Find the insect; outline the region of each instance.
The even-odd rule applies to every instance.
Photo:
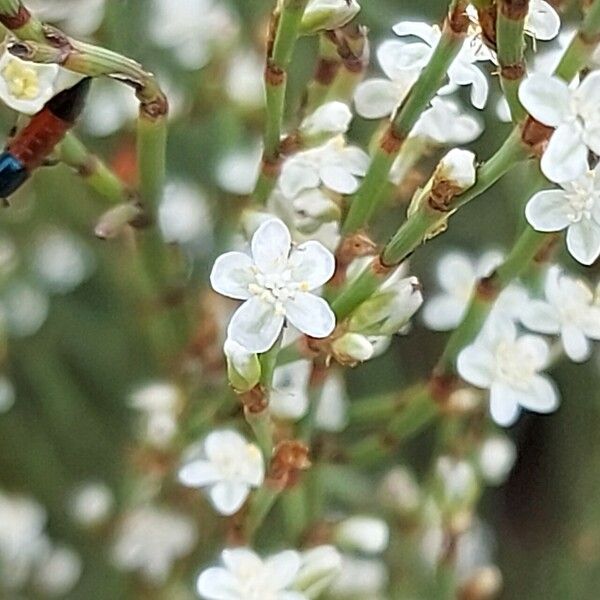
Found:
[[[55,147],[72,127],[83,109],[85,101],[90,86],[91,78],[85,78],[74,86],[61,92],[49,100],[40,112],[34,115],[25,127],[9,140],[3,152],[0,156],[0,198],[6,198],[20,188],[34,170],[44,164]]]

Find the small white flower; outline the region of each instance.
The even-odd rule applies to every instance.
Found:
[[[342,557],[334,546],[328,545],[322,545],[303,552],[301,556],[302,564],[294,583],[294,588],[304,593],[307,597],[312,599],[320,598],[322,593],[330,587],[332,583],[339,574],[342,567]]]
[[[232,55],[226,75],[225,86],[226,93],[233,102],[247,109],[259,108],[263,105],[265,96],[264,83],[264,58],[251,48],[245,48]]]
[[[436,278],[444,292],[431,298],[426,302],[422,315],[423,322],[430,328],[437,331],[447,331],[456,327],[461,321],[466,311],[476,283],[479,278],[489,275],[502,261],[502,254],[495,251],[490,251],[483,254],[478,260],[474,260],[464,253],[460,252],[449,252],[438,261],[436,269]]]
[[[388,525],[385,522],[378,518],[367,516],[357,515],[344,520],[336,526],[334,535],[337,544],[346,549],[357,550],[366,554],[379,554],[385,551],[389,543],[389,538],[390,534]]]
[[[335,326],[335,317],[326,301],[312,293],[328,281],[333,274],[335,266],[334,256],[318,242],[311,241],[292,247],[290,231],[279,219],[270,219],[262,224],[253,235],[251,246],[252,256],[239,252],[229,252],[219,257],[215,263],[211,275],[211,283],[214,290],[226,296],[245,301],[232,317],[228,329],[228,336],[251,352],[261,353],[271,348],[279,336],[286,320],[302,332],[312,337],[323,338],[331,334]]]
[[[309,400],[307,388],[310,376],[312,365],[311,361],[302,360],[281,366],[275,369],[273,377],[273,388],[270,398],[270,410],[275,417],[295,421],[303,417],[308,410]]]
[[[359,185],[358,177],[364,176],[368,167],[370,159],[366,153],[356,146],[347,146],[343,136],[339,135],[320,146],[293,155],[284,162],[279,180],[279,187],[287,199],[294,199],[302,191],[318,187],[322,185],[332,191],[342,194],[352,194],[358,189]]]
[[[459,86],[471,86],[471,102],[474,107],[480,109],[484,108],[488,98],[489,85],[485,74],[474,64],[483,58],[479,52],[480,43],[473,44],[473,38],[466,38],[457,56],[448,69],[447,75],[450,82],[438,91],[442,95],[454,92]],[[392,28],[399,37],[412,36],[420,38],[421,42],[407,43],[403,49],[399,48],[400,62],[403,66],[422,69],[427,65],[441,38],[441,31],[439,27],[420,22],[400,22]]]
[[[462,350],[458,357],[457,366],[460,376],[466,381],[477,387],[490,389],[490,408],[492,417],[498,425],[506,426],[514,423],[519,414],[520,407],[539,413],[551,413],[558,407],[559,401],[558,393],[552,381],[539,373],[547,366],[549,359],[549,347],[546,341],[539,336],[527,335],[518,336],[516,326],[512,321],[499,318],[490,318],[475,342]]]
[[[86,527],[94,527],[104,522],[109,516],[114,506],[114,497],[110,488],[105,484],[101,482],[87,482],[77,487],[74,491],[71,496],[69,507],[70,513],[73,519],[80,525]]]
[[[219,186],[227,192],[238,195],[247,195],[251,194],[255,187],[259,175],[262,155],[262,146],[258,143],[249,148],[235,148],[221,158],[217,165],[216,174],[216,179]]]
[[[315,415],[315,421],[318,428],[324,431],[337,432],[344,430],[348,422],[348,400],[345,383],[344,379],[340,371],[330,369],[330,373],[323,385],[320,399],[319,399]]]
[[[465,191],[474,185],[476,181],[476,157],[474,153],[468,150],[457,148],[453,148],[441,159],[434,173],[434,181],[447,181],[460,190]]]
[[[214,567],[207,569],[200,574],[197,583],[197,588],[199,595],[207,600],[248,600],[252,598],[263,600],[309,600],[305,594],[290,590],[299,572],[302,564],[300,556],[296,551],[286,550],[263,560],[252,550],[245,548],[223,550],[221,557],[224,567]]]
[[[309,137],[314,137],[326,134],[331,136],[346,133],[352,119],[352,114],[349,108],[345,103],[338,101],[332,101],[321,105],[312,113],[305,118],[302,122],[299,129],[302,134]]]
[[[246,500],[251,489],[259,487],[264,480],[264,463],[260,450],[235,431],[221,430],[209,434],[200,447],[192,449],[185,463],[179,470],[179,480],[188,487],[208,487],[208,495],[214,507],[220,514],[231,515],[238,511]]]
[[[475,473],[473,468],[469,462],[448,456],[442,456],[437,460],[436,467],[436,474],[442,485],[442,493],[444,502],[450,505],[461,505],[468,502],[473,498],[477,488],[477,482]]]
[[[572,181],[585,174],[588,169],[588,149],[600,155],[600,113],[598,109],[600,102],[600,72],[591,72],[579,86],[573,89],[560,78],[539,73],[531,75],[519,87],[519,99],[531,116],[545,125],[556,128],[550,139],[541,161],[541,167],[544,174],[551,180],[558,183]]]
[[[532,300],[526,305],[521,317],[523,324],[528,328],[539,333],[551,335],[560,335],[567,356],[576,362],[583,362],[590,357],[592,349],[589,339],[600,340],[600,306],[594,305],[594,294],[590,287],[582,280],[574,278],[562,273],[560,267],[554,266],[548,270],[545,285],[545,291],[546,301],[540,300]]]
[[[412,513],[418,509],[421,501],[421,492],[418,484],[413,474],[407,468],[400,466],[394,468],[386,475],[381,484],[379,494],[383,503],[392,509],[401,513]]]
[[[560,184],[562,189],[543,190],[535,194],[528,202],[525,213],[529,224],[538,231],[549,232],[567,230],[566,241],[569,252],[577,261],[585,265],[592,265],[600,255],[600,166],[595,169],[588,171],[574,181]]]
[[[351,598],[378,599],[388,583],[388,574],[386,566],[383,561],[376,559],[357,558],[349,555],[343,555],[342,560],[342,568],[341,572],[332,585],[331,592],[333,597],[342,599]]]
[[[492,435],[484,440],[478,454],[478,462],[481,473],[487,482],[493,485],[498,485],[504,482],[514,465],[517,455],[515,444],[508,437],[500,435]]]
[[[309,0],[302,18],[301,31],[304,34],[309,34],[324,30],[332,30],[342,27],[350,21],[357,15],[361,8],[357,0]]]
[[[83,126],[88,133],[97,137],[107,137],[117,132],[127,125],[133,123],[139,113],[139,103],[131,89],[121,83],[108,78],[99,78],[94,83],[90,91],[82,117]]]
[[[197,541],[197,532],[194,520],[186,515],[166,509],[148,505],[139,507],[126,514],[119,527],[112,553],[115,564],[124,571],[139,571],[150,584],[162,585],[168,577],[174,562],[190,553]]]
[[[42,326],[48,317],[50,305],[48,297],[40,288],[23,281],[14,281],[7,287],[2,296],[1,301],[6,329],[10,335],[19,338],[27,337],[35,334]]]
[[[71,591],[77,583],[82,573],[82,561],[80,557],[76,552],[69,548],[61,546],[49,548],[40,559],[39,563],[36,566],[34,581],[36,588],[42,591],[44,595],[55,597],[63,597]]]

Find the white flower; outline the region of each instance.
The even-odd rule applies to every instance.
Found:
[[[342,566],[342,557],[334,546],[328,545],[322,545],[303,552],[301,556],[302,564],[295,580],[293,588],[303,592],[308,598],[313,599],[320,598],[322,593],[329,588],[341,570]]]
[[[460,86],[471,85],[471,102],[475,108],[481,109],[485,107],[489,90],[489,85],[485,74],[474,64],[483,58],[478,51],[481,44],[474,44],[472,39],[466,38],[457,56],[449,67],[447,72],[449,83],[438,91],[442,95],[454,92]],[[399,37],[412,36],[420,38],[422,42],[407,43],[403,49],[399,49],[400,63],[411,68],[424,68],[428,63],[441,38],[441,31],[439,27],[420,22],[400,22],[392,28]]]
[[[389,40],[378,46],[377,55],[381,68],[388,79],[380,78],[369,79],[359,84],[355,90],[354,101],[357,113],[367,119],[378,119],[391,114],[407,95],[417,79],[423,64],[413,65],[403,55],[406,51],[406,45],[401,41]]]
[[[309,241],[292,248],[290,231],[279,219],[272,219],[263,223],[254,234],[251,245],[252,256],[239,252],[229,252],[219,257],[215,263],[211,275],[211,283],[214,290],[226,296],[245,301],[232,317],[228,329],[228,337],[242,345],[250,352],[264,352],[271,348],[279,336],[286,320],[302,332],[312,337],[323,338],[331,334],[335,326],[335,317],[326,301],[311,293],[327,282],[333,274],[335,266],[334,256],[318,242]]]
[[[182,66],[188,69],[199,69],[209,62],[214,51],[220,47],[231,42],[237,35],[239,29],[238,18],[225,3],[214,0],[178,0],[176,10],[172,0],[153,0],[150,7],[149,31],[151,39],[160,47],[171,49]]]
[[[436,277],[443,291],[441,294],[432,297],[425,304],[422,314],[423,322],[430,328],[437,331],[447,331],[456,327],[462,320],[468,306],[476,283],[479,278],[489,275],[502,261],[501,253],[494,251],[488,251],[475,261],[463,252],[449,252],[438,261],[436,268]]]
[[[392,469],[385,477],[380,486],[380,497],[385,505],[401,513],[410,513],[418,509],[421,501],[421,492],[414,476],[407,468],[399,466]]]
[[[315,421],[318,428],[324,431],[337,432],[344,430],[348,421],[348,399],[344,379],[340,371],[329,369],[330,373],[323,384],[315,415]]]
[[[248,600],[252,599],[261,600],[309,600],[305,594],[290,590],[298,574],[302,564],[300,556],[296,551],[287,550],[263,560],[252,550],[245,548],[223,550],[221,557],[224,566],[209,568],[201,573],[197,582],[197,588],[199,595],[207,600]]]
[[[312,367],[311,361],[301,360],[275,368],[273,378],[273,388],[270,398],[270,410],[274,416],[281,419],[298,420],[306,414],[309,404],[308,392],[307,388]]]
[[[257,488],[262,484],[264,477],[264,464],[261,452],[256,445],[250,443],[237,432],[229,430],[219,430],[209,434],[198,449],[194,448],[179,471],[179,480],[188,487],[207,487],[210,500],[217,511],[224,515],[232,515],[240,509],[252,488]]]
[[[585,174],[588,169],[588,149],[600,155],[600,112],[597,108],[600,104],[600,72],[591,72],[577,88],[571,89],[566,82],[555,76],[550,76],[539,73],[531,75],[519,87],[519,99],[531,116],[545,125],[556,128],[550,139],[541,161],[541,167],[544,174],[551,180],[558,183],[572,181]]]
[[[342,569],[340,574],[333,583],[331,590],[333,597],[343,599],[349,598],[377,599],[386,586],[388,581],[388,573],[384,562],[377,559],[370,559],[358,558],[347,555],[343,555],[342,560]]]
[[[367,516],[357,515],[344,520],[336,526],[334,535],[337,544],[345,549],[357,550],[366,554],[378,554],[383,552],[388,547],[390,534],[388,525],[382,520],[378,518]]]
[[[108,78],[99,78],[94,83],[90,91],[82,117],[83,125],[86,131],[95,137],[106,137],[112,135],[136,119],[139,111],[139,103],[131,89],[121,83]]]
[[[567,229],[566,241],[569,252],[576,260],[585,265],[592,265],[600,255],[600,181],[599,172],[600,166],[595,169],[588,171],[574,181],[560,184],[562,189],[543,190],[535,194],[528,202],[525,213],[529,224],[538,231],[545,232],[552,232]]]
[[[226,93],[232,101],[245,108],[252,109],[262,107],[265,98],[264,81],[264,57],[250,48],[245,48],[233,54],[230,60],[226,75],[225,86]]]
[[[166,509],[152,506],[142,506],[126,514],[119,527],[112,553],[115,564],[121,569],[127,571],[139,571],[151,584],[162,585],[168,577],[174,562],[190,553],[197,541],[197,532],[194,520],[186,515]]]
[[[349,108],[345,103],[338,101],[332,101],[321,105],[312,113],[305,118],[302,122],[299,129],[302,134],[309,137],[319,136],[325,134],[333,136],[347,132],[352,118],[352,114]]]
[[[45,22],[50,22],[58,25],[66,32],[76,37],[89,35],[95,32],[101,24],[104,16],[104,10],[105,0],[32,0],[28,2],[28,6],[36,16]]]
[[[436,168],[434,175],[434,181],[445,181],[456,187],[461,191],[465,191],[474,185],[476,181],[476,157],[474,153],[468,150],[457,148],[453,148],[442,158]]]
[[[498,485],[504,482],[514,465],[517,454],[515,445],[510,439],[505,436],[499,435],[492,435],[484,440],[478,454],[478,462],[481,473],[487,482],[493,485]]]
[[[492,417],[498,425],[506,426],[514,423],[519,413],[520,407],[539,413],[551,413],[558,407],[559,397],[553,382],[539,372],[547,366],[549,359],[549,347],[546,341],[539,336],[527,335],[518,336],[516,326],[512,321],[499,318],[490,318],[476,340],[459,354],[457,362],[458,372],[463,379],[477,387],[490,389],[490,408]]]
[[[466,503],[470,501],[476,491],[477,482],[475,473],[473,468],[469,462],[448,456],[442,456],[437,460],[436,467],[436,474],[442,484],[443,502],[453,505]]]
[[[15,397],[16,395],[13,383],[4,375],[0,375],[0,414],[8,412],[12,407],[15,401]]]
[[[370,159],[366,153],[357,147],[347,146],[342,135],[335,137],[322,145],[293,155],[284,162],[279,180],[279,187],[287,199],[294,199],[301,191],[318,187],[322,185],[331,190],[340,194],[352,194],[358,189],[359,185],[358,177],[364,176],[368,167]]]
[[[525,32],[532,37],[538,40],[547,41],[554,39],[559,34],[561,22],[560,17],[556,10],[547,2],[543,0],[530,0],[528,14],[525,20]]]
[[[240,195],[247,195],[251,194],[255,187],[259,175],[262,155],[262,146],[258,143],[249,148],[235,148],[218,161],[216,172],[216,179],[219,186],[224,190],[230,193]]]
[[[81,575],[82,569],[82,561],[79,555],[71,549],[63,546],[50,547],[43,555],[36,567],[34,582],[36,587],[43,592],[44,595],[55,597],[63,597],[72,590],[77,583]]]
[[[105,484],[101,482],[87,482],[77,487],[74,491],[71,496],[69,507],[70,513],[73,519],[80,525],[87,527],[94,527],[104,522],[110,514],[114,506],[114,497],[110,488]]]
[[[592,348],[589,339],[600,340],[600,306],[594,305],[594,294],[590,287],[582,280],[574,278],[562,273],[560,267],[554,266],[548,270],[545,285],[545,291],[546,301],[540,300],[532,300],[526,305],[521,317],[523,324],[528,328],[539,333],[561,336],[563,346],[568,357],[575,362],[583,362],[590,357]]]
[[[33,335],[42,327],[48,316],[50,306],[48,296],[37,287],[23,281],[13,281],[4,292],[1,299],[6,328],[10,335],[20,338]]]
[[[301,29],[301,33],[306,34],[315,33],[322,30],[331,30],[339,28],[345,25],[357,15],[361,8],[357,0],[309,0],[302,18]]]

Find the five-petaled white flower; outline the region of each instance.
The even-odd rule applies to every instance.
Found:
[[[517,328],[513,321],[492,315],[475,341],[459,354],[457,364],[459,374],[466,381],[477,387],[490,389],[490,411],[495,422],[503,426],[507,426],[515,422],[521,407],[539,413],[550,413],[558,407],[559,397],[553,382],[547,377],[538,373],[548,365],[550,352],[547,342],[539,336],[527,335],[518,335]]]
[[[294,199],[304,190],[316,188],[322,185],[332,191],[341,194],[352,194],[358,189],[359,185],[358,177],[364,176],[368,167],[370,159],[364,151],[357,147],[347,145],[343,136],[338,135],[320,146],[293,155],[283,164],[279,181],[279,187],[286,198]]]
[[[556,128],[550,139],[541,161],[542,172],[551,180],[558,183],[571,181],[583,175],[588,169],[588,149],[600,155],[600,72],[593,72],[575,89],[558,77],[537,73],[530,76],[519,87],[519,99],[531,116],[545,125]]]
[[[242,436],[233,430],[221,430],[210,433],[200,446],[193,446],[188,452],[186,461],[179,471],[179,480],[185,485],[191,487],[207,487],[210,500],[217,511],[224,515],[231,515],[238,511],[246,500],[251,488],[260,487],[264,478],[264,464],[260,449],[255,445],[250,443]]]
[[[526,207],[526,217],[531,226],[538,231],[545,232],[552,232],[567,229],[566,241],[569,252],[577,261],[585,265],[590,265],[595,262],[600,255],[600,167],[595,168],[573,181],[560,184],[562,189],[543,190],[535,194],[529,201]]]
[[[479,50],[481,44],[468,37],[464,42],[460,51],[448,69],[447,75],[450,82],[438,91],[442,95],[452,93],[462,86],[471,86],[470,98],[472,105],[476,108],[481,109],[485,107],[489,91],[489,85],[485,74],[474,64],[484,58]],[[399,22],[392,29],[399,37],[412,36],[420,38],[422,42],[407,43],[401,51],[399,48],[397,68],[418,68],[423,69],[428,63],[441,38],[441,30],[437,25],[432,26],[423,22]]]
[[[228,337],[245,347],[250,352],[261,353],[270,349],[281,333],[285,320],[307,335],[317,338],[324,338],[331,334],[335,326],[335,316],[326,301],[312,293],[328,281],[334,273],[335,261],[331,252],[318,242],[311,240],[292,248],[290,232],[283,222],[277,219],[271,219],[261,224],[253,236],[251,244],[252,256],[239,252],[230,252],[220,256],[215,262],[210,278],[213,289],[226,296],[245,301],[232,317],[228,329]]]
[[[577,362],[585,361],[591,355],[591,346],[589,339],[600,340],[600,306],[594,306],[594,293],[583,280],[574,278],[562,273],[560,267],[554,266],[548,272],[545,284],[545,295],[547,301],[539,300],[532,300],[526,305],[521,317],[522,322],[527,328],[540,333],[551,335],[556,335],[560,334],[565,351],[568,357]]]
[[[224,566],[209,568],[201,573],[197,582],[197,589],[200,596],[208,600],[308,600],[305,594],[290,590],[300,570],[302,563],[301,557],[296,551],[286,550],[263,560],[252,550],[244,548],[222,550],[221,558]]]

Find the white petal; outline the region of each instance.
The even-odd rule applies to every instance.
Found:
[[[402,93],[394,83],[388,80],[382,79],[370,79],[360,84],[357,88],[354,95],[354,101],[357,113],[367,119],[378,119],[391,114],[399,104],[402,98]]]
[[[232,515],[238,511],[244,503],[249,493],[249,489],[247,485],[239,482],[227,481],[223,481],[217,483],[211,487],[209,494],[212,502],[217,511],[221,514],[227,516]]]
[[[228,326],[228,337],[247,348],[249,352],[261,353],[270,349],[277,339],[283,326],[284,318],[276,313],[273,305],[255,296],[246,301],[234,314]]]
[[[299,245],[293,249],[290,258],[289,263],[292,268],[292,276],[294,281],[301,282],[306,284],[306,291],[311,291],[320,287],[330,280],[334,273],[335,269],[335,259],[332,253],[319,242],[312,240]]]
[[[259,226],[252,239],[252,255],[255,265],[264,273],[270,273],[279,272],[286,266],[291,247],[291,236],[289,230],[285,224],[280,219],[270,219]]]
[[[515,423],[520,413],[520,408],[518,402],[516,402],[510,389],[499,383],[494,383],[490,392],[490,412],[494,422],[503,427],[509,427]]]
[[[461,351],[457,359],[457,369],[460,376],[469,383],[481,388],[488,388],[492,384],[495,364],[493,356],[484,348],[477,344],[472,344]]]
[[[286,198],[291,199],[295,198],[302,190],[318,187],[320,181],[317,170],[312,166],[303,161],[292,158],[283,164],[279,181],[279,185]]]
[[[239,586],[234,576],[225,569],[221,568],[209,568],[201,573],[197,582],[197,590],[200,596],[209,600],[239,600]]]
[[[580,325],[588,338],[595,340],[600,340],[600,306],[593,306],[588,308],[587,309],[585,314],[581,319]]]
[[[212,461],[218,461],[223,454],[224,448],[225,450],[242,452],[245,448],[247,443],[244,437],[235,431],[231,430],[218,430],[210,433],[205,439],[203,443],[203,448],[207,458]]]
[[[298,292],[293,300],[287,302],[285,307],[287,317],[291,324],[305,334],[317,338],[325,338],[333,332],[336,323],[334,314],[326,301],[310,293]]]
[[[600,255],[600,226],[596,224],[590,219],[584,219],[573,224],[568,228],[566,241],[569,252],[577,261],[585,265],[590,265],[594,263]]]
[[[473,106],[480,109],[484,108],[487,101],[489,86],[487,79],[480,69],[474,65],[459,61],[453,64],[449,70],[450,81],[458,86],[471,85],[471,102]]]
[[[532,300],[523,306],[520,314],[520,318],[524,326],[531,330],[536,332],[550,335],[554,335],[560,333],[560,316],[555,308],[546,302],[539,300]]]
[[[418,37],[426,42],[431,46],[435,45],[439,39],[439,34],[437,30],[428,23],[417,21],[403,21],[393,26],[394,33],[399,36],[414,36]]]
[[[242,300],[248,299],[251,296],[247,286],[254,280],[254,276],[251,270],[252,265],[252,261],[248,255],[240,252],[228,252],[218,257],[213,266],[210,277],[211,286],[216,292],[229,297]]]
[[[527,30],[532,32],[537,40],[548,41],[553,39],[559,34],[561,22],[560,17],[551,5],[543,0],[533,0],[530,6],[530,10],[526,19],[526,26]]]
[[[253,551],[247,548],[234,548],[232,549],[227,549],[222,552],[222,559],[223,563],[228,570],[238,578],[244,580],[248,573],[259,573],[263,568],[263,562],[259,556]]]
[[[334,101],[323,104],[310,115],[304,119],[300,127],[301,133],[311,136],[317,135],[325,133],[332,134],[339,134],[347,131],[352,119],[352,113],[349,108],[345,103],[337,101]]]
[[[189,487],[203,487],[215,483],[221,479],[221,475],[216,467],[210,462],[202,460],[197,460],[183,466],[178,473],[178,478],[181,483]]]
[[[549,413],[555,411],[559,404],[559,396],[555,386],[551,380],[545,376],[537,375],[532,380],[527,393],[522,393],[519,402],[522,407],[534,412],[543,413]]]
[[[407,92],[413,84],[419,69],[426,65],[431,54],[431,47],[426,44],[420,43],[407,43],[402,41],[392,40],[386,40],[378,47],[377,56],[380,64],[385,74],[393,81],[405,86]]]
[[[422,314],[422,319],[426,326],[437,331],[448,331],[456,327],[461,321],[465,313],[467,307],[467,303],[449,295],[439,295],[428,300],[424,307]]]
[[[459,252],[449,252],[438,261],[436,268],[436,276],[443,289],[449,292],[454,293],[458,292],[458,295],[467,297],[475,284],[477,276],[473,262],[466,254]]]
[[[265,562],[265,568],[269,580],[275,589],[282,590],[290,585],[294,580],[301,566],[301,560],[298,553],[291,550],[287,550],[270,557]]]
[[[525,212],[527,220],[532,227],[538,231],[545,232],[550,232],[559,231],[566,228],[571,222],[569,215],[572,211],[564,190],[555,189],[557,190],[543,190],[535,194],[527,203]]]
[[[546,125],[556,127],[565,121],[571,115],[570,103],[571,93],[566,83],[560,78],[539,73],[530,75],[519,87],[519,99],[528,112],[537,120]]]
[[[324,165],[320,170],[320,177],[324,185],[328,188],[338,193],[346,195],[354,193],[358,188],[358,181],[346,168],[336,165]]]
[[[552,181],[557,183],[573,181],[586,173],[588,169],[588,150],[582,138],[582,132],[576,124],[568,123],[559,126],[553,134],[541,159],[541,168],[543,173]]]
[[[531,363],[536,370],[544,369],[547,366],[550,354],[550,349],[548,344],[545,339],[537,335],[526,334],[522,336],[517,340],[516,345],[519,348],[530,357]]]
[[[561,333],[563,346],[568,357],[575,362],[583,362],[588,359],[591,353],[591,345],[582,331],[577,327],[573,325],[565,325],[562,329]]]
[[[370,164],[371,160],[368,154],[361,149],[355,146],[345,146],[339,153],[347,170],[354,175],[360,176],[364,176],[366,173]]]
[[[307,600],[307,596],[303,593],[292,591],[283,591],[278,596],[277,600]]]

